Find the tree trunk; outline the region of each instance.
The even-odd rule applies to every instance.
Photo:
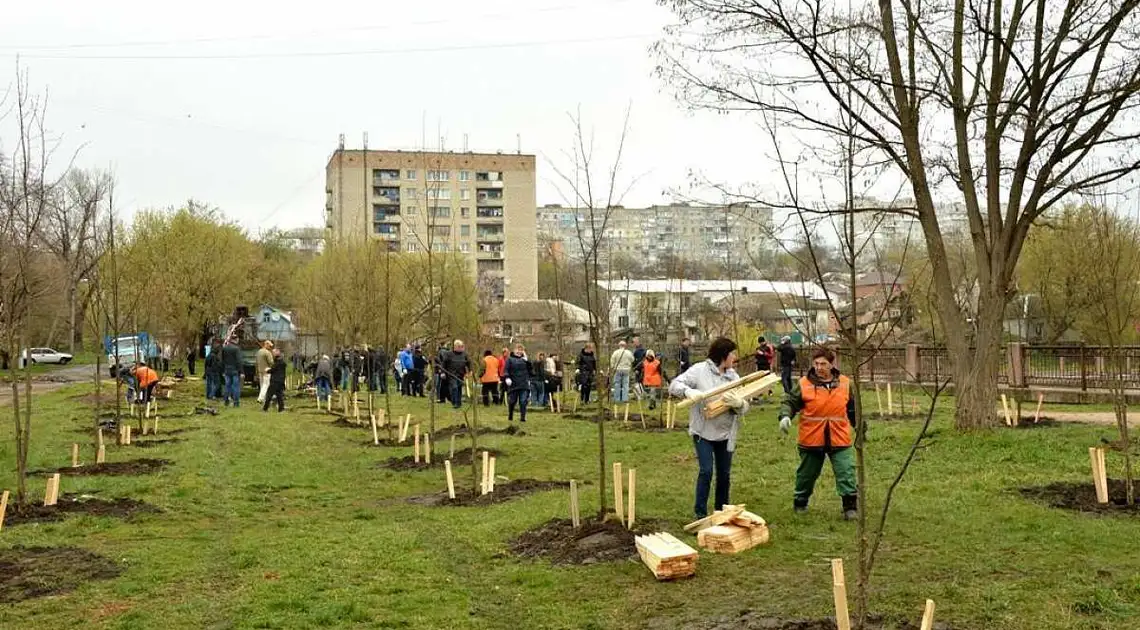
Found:
[[[1002,357],[1001,343],[1004,300],[983,296],[979,304],[973,345],[967,336],[949,337],[946,344],[952,356],[955,391],[955,427],[959,430],[972,430],[990,428],[995,424],[995,402],[998,398],[998,384],[999,362]]]

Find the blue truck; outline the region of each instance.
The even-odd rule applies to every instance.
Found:
[[[145,361],[160,354],[158,346],[151,335],[145,332],[137,332],[132,334],[117,337],[105,336],[104,341],[104,349],[107,356],[109,373],[112,378],[116,376],[122,367],[128,367],[136,363]]]

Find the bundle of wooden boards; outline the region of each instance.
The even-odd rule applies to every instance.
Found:
[[[695,573],[698,551],[666,532],[660,532],[652,534],[635,537],[635,544],[642,561],[654,574],[658,580],[668,580],[691,576]]]
[[[755,372],[730,383],[725,384],[702,393],[696,398],[683,400],[676,404],[676,409],[684,409],[696,403],[704,403],[703,413],[705,417],[711,419],[728,412],[730,408],[724,403],[722,395],[730,391],[734,391],[743,399],[747,400],[762,395],[780,382],[780,377],[770,372]]]
[[[746,511],[744,505],[727,505],[710,516],[687,525],[685,531],[690,532],[697,531],[698,546],[716,553],[738,553],[769,542],[769,531],[764,519],[755,514]]]

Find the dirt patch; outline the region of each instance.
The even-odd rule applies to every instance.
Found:
[[[55,506],[45,506],[34,504],[9,508],[9,513],[5,521],[5,527],[28,523],[61,521],[69,514],[84,514],[127,519],[137,514],[155,513],[162,512],[158,507],[129,498],[120,498],[109,500],[100,499],[87,495],[69,494],[60,497]]]
[[[420,463],[415,462],[413,454],[399,458],[390,458],[386,461],[378,465],[378,467],[391,470],[417,470],[435,468],[443,468],[447,453],[434,452],[431,464],[426,464],[422,455]],[[455,457],[451,459],[453,469],[457,466],[472,464],[472,457],[470,447],[461,450],[457,448]],[[485,450],[496,458],[504,456],[505,452],[494,449],[484,449],[480,448],[475,457],[481,461],[481,453]]]
[[[1019,424],[1006,428],[1021,429],[1052,428],[1062,427],[1066,425],[1083,424],[1078,422],[1062,422],[1050,417],[1043,416],[1035,423],[1033,417],[1021,417]],[[998,426],[1007,427],[1003,423]]]
[[[116,578],[123,570],[109,558],[75,547],[17,547],[0,551],[0,603],[12,603],[45,596],[70,592],[87,581]]]
[[[171,460],[142,458],[120,462],[114,462],[99,464],[89,464],[74,468],[70,467],[63,467],[50,471],[35,471],[30,474],[46,474],[57,472],[70,476],[124,476],[153,474],[159,472],[172,463]]]
[[[876,412],[865,414],[870,420],[880,421],[915,421],[924,420],[926,416],[925,412],[909,412],[897,413],[889,415]]]
[[[662,524],[651,521],[635,524],[635,530],[630,530],[616,522],[586,522],[576,530],[569,519],[553,519],[523,533],[508,543],[508,554],[518,557],[547,559],[555,565],[590,565],[605,562],[634,560],[638,558],[634,540],[636,535],[662,531]]]
[[[531,479],[521,479],[502,483],[496,483],[494,492],[486,495],[479,495],[469,490],[456,488],[456,499],[450,499],[446,491],[434,494],[409,497],[403,501],[409,504],[433,507],[450,506],[483,506],[506,502],[535,493],[557,489],[569,489],[569,482],[563,481],[542,481]]]
[[[96,404],[113,406],[116,397],[112,394],[103,394],[89,393],[87,394],[82,394],[71,397],[71,400],[81,403],[94,406]]]
[[[1108,483],[1109,488],[1109,504],[1101,504],[1096,501],[1095,488],[1091,482],[1058,482],[1044,486],[1020,488],[1020,493],[1027,498],[1047,504],[1051,507],[1091,513],[1140,515],[1140,504],[1126,505],[1126,489],[1124,480],[1110,479]]]
[[[176,438],[141,440],[134,438],[132,438],[131,446],[139,448],[155,448],[160,446],[184,442],[187,439],[174,437]]]
[[[433,436],[433,440],[438,441],[445,439],[449,439],[452,435],[461,436],[468,435],[469,431],[467,424],[461,424],[443,428],[437,431]],[[513,424],[503,429],[495,429],[487,427],[478,428],[477,435],[493,435],[495,434],[513,436],[523,436],[527,434],[518,426]]]
[[[702,620],[680,625],[675,619],[660,619],[651,621],[646,627],[656,630],[667,628],[679,628],[683,630],[835,630],[837,626],[833,618],[817,619],[791,619],[768,616],[758,612],[746,611],[735,615],[727,616],[714,620]],[[919,630],[919,625],[909,620],[892,621],[876,615],[870,615],[865,626],[866,630]],[[952,626],[936,621],[933,625],[933,630],[953,630]]]

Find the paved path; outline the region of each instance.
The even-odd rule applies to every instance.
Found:
[[[91,365],[76,365],[61,368],[33,376],[32,388],[33,394],[53,391],[67,385],[82,382],[93,382],[95,366]],[[0,407],[9,405],[11,401],[11,384],[3,381],[0,385]],[[23,391],[24,385],[21,381],[19,390]]]
[[[1114,412],[1059,412],[1045,410],[1042,415],[1054,420],[1061,422],[1076,422],[1103,425],[1116,425],[1116,420]],[[1128,414],[1129,426],[1140,426],[1140,412],[1133,411]]]

